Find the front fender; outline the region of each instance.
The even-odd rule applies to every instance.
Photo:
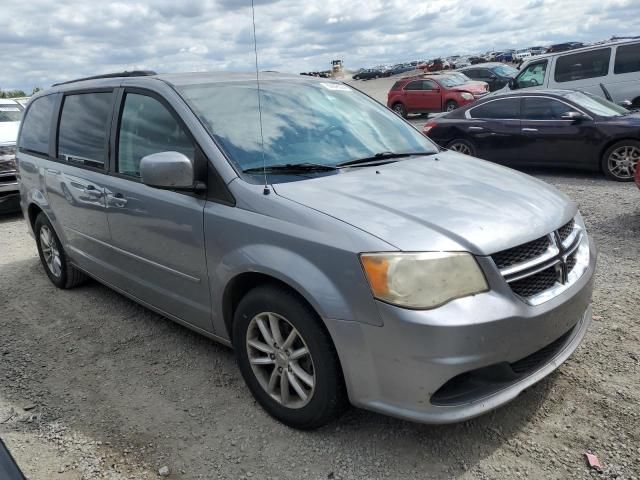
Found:
[[[328,276],[320,267],[298,253],[278,246],[266,244],[253,244],[243,246],[226,254],[214,270],[215,283],[212,287],[212,298],[216,318],[223,319],[222,304],[222,297],[226,287],[236,276],[249,272],[264,274],[285,283],[300,294],[322,318],[340,319],[349,321],[357,319],[376,325],[383,324],[376,309],[374,313],[367,307],[368,302],[358,302],[357,298],[363,294],[372,298],[364,281],[352,278],[350,290],[346,291]],[[354,265],[350,266],[345,265],[345,276],[362,275],[361,268],[354,257]],[[361,287],[366,287],[367,291],[363,292]]]

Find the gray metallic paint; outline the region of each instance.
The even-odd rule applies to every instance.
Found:
[[[297,182],[273,185],[268,196],[262,186],[243,181],[214,143],[205,129],[169,83],[182,77],[162,76],[147,78],[111,79],[61,85],[58,92],[87,88],[128,86],[152,90],[170,102],[236,200],[235,206],[206,200],[195,195],[156,189],[116,175],[106,175],[19,152],[21,204],[26,217],[30,205],[37,205],[49,218],[73,262],[87,273],[136,301],[203,334],[230,344],[221,301],[229,281],[246,272],[258,272],[282,281],[301,294],[317,312],[331,334],[340,358],[352,404],[411,420],[439,423],[462,420],[499,406],[552,371],[577,347],[589,323],[591,292],[596,253],[592,246],[590,267],[583,277],[563,294],[537,307],[528,306],[513,294],[488,255],[536,238],[561,226],[576,214],[576,206],[559,192],[543,183],[505,168],[451,152]],[[475,253],[491,288],[489,292],[455,300],[437,309],[420,311],[401,309],[374,300],[359,262],[360,252],[400,250],[465,250]],[[527,379],[487,399],[459,407],[433,407],[427,399],[438,387],[458,373],[494,362],[521,358],[549,343],[579,322],[580,326],[569,345],[557,357]],[[90,180],[105,194],[99,200],[81,201],[81,195],[66,198],[59,185],[73,180],[80,185]],[[126,201],[122,206],[112,200],[118,191]],[[205,83],[212,80],[205,75],[188,77]],[[47,173],[47,168],[60,170],[60,174]]]

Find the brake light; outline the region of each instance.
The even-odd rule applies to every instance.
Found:
[[[433,122],[429,122],[424,125],[422,132],[425,136],[428,136],[429,132],[435,127],[437,126],[437,123]]]

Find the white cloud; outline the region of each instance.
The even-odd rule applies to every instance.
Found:
[[[425,2],[402,0],[306,0],[256,0],[257,33],[261,68],[293,72],[328,69],[330,60],[341,57],[350,68],[382,63],[431,58],[442,55],[472,53],[501,48],[540,45],[569,40],[594,41],[617,35],[634,34],[635,24],[628,19],[640,17],[640,4],[635,0],[531,0],[527,2],[496,0],[479,5],[460,0],[432,0]],[[135,68],[145,68],[159,71],[250,70],[253,65],[253,51],[250,0],[153,0],[109,1],[3,0],[3,12],[11,12],[0,17],[0,87],[29,89],[76,77]]]

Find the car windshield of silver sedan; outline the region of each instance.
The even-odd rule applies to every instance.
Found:
[[[391,152],[398,154],[422,152],[426,154],[438,153],[437,147],[394,113],[353,88],[337,82],[287,82],[268,80],[260,83],[260,100],[262,123],[262,140],[256,81],[219,83],[180,86],[178,90],[228,157],[240,171],[258,172],[264,163],[265,167],[286,166],[280,173],[293,174],[301,170],[291,167],[303,164],[308,172],[333,171],[319,166],[335,166],[352,160],[373,157],[380,152]]]
[[[587,110],[593,114],[604,117],[614,117],[626,115],[630,113],[630,111],[603,98],[591,94],[579,92],[573,92],[566,95],[567,99],[575,103],[579,106]]]
[[[518,71],[517,69],[508,65],[501,65],[494,68],[493,71],[499,75],[506,77],[515,77],[516,74],[517,76]]]

